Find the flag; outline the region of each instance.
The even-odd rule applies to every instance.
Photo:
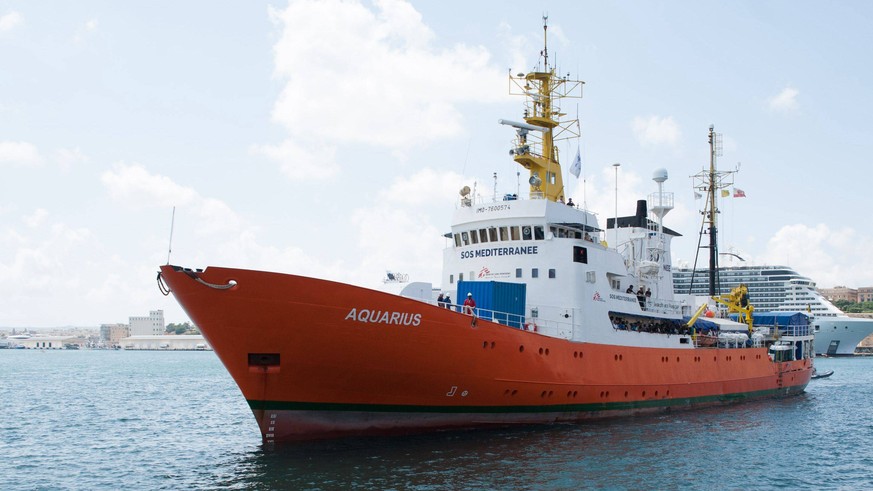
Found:
[[[722,190],[721,191],[721,197],[728,197],[730,196],[730,192],[728,190],[724,189]]]
[[[735,198],[746,197],[745,192],[742,190],[738,188],[734,188],[734,193],[733,197]]]
[[[581,172],[581,160],[580,151],[577,146],[577,154],[569,170],[569,172],[578,178]]]
[[[700,199],[702,198],[702,194],[695,192],[694,193],[694,198],[695,200]]]

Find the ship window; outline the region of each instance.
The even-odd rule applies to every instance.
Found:
[[[476,244],[479,242],[478,239],[478,235],[476,230],[472,230],[471,232],[470,230],[471,242],[472,244]]]
[[[544,238],[544,228],[541,226],[535,226],[534,229],[534,238],[537,240],[543,240]]]
[[[488,242],[488,234],[486,229],[481,229],[479,233],[479,236],[480,242],[484,243]]]
[[[459,282],[462,281],[463,281],[464,277],[463,278],[463,273],[459,273]]]
[[[452,284],[454,283],[454,275],[452,274],[450,274],[449,279],[449,283]]]
[[[468,232],[462,232],[461,236],[464,245],[468,245],[470,244],[469,240],[469,236]]]
[[[511,239],[514,240],[520,240],[519,226],[511,226],[510,229]]]
[[[554,279],[556,276],[556,270],[552,268],[548,270],[549,278]]]
[[[493,227],[488,230],[489,234],[489,239],[491,242],[495,242],[498,240],[497,233],[497,229]]]
[[[517,268],[516,271],[516,278],[521,278],[522,276],[522,268]]]
[[[500,235],[500,240],[503,241],[508,241],[509,239],[509,232],[507,227],[500,227],[499,231]]]
[[[455,233],[454,236],[455,245],[456,247],[460,247],[462,243],[461,240],[460,234]]]
[[[531,277],[534,278],[538,278],[538,268],[532,268],[531,273]]]
[[[550,227],[550,230],[552,234],[554,237],[558,237],[559,233],[557,228],[555,227]]]
[[[587,264],[588,263],[587,250],[585,247],[577,246],[573,246],[573,261],[575,262]]]
[[[522,236],[523,240],[531,240],[532,236],[532,231],[530,226],[523,226],[522,229]]]

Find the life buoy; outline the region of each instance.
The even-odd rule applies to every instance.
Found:
[[[529,323],[525,323],[524,326],[524,330],[528,331],[537,332],[538,328],[538,326],[533,322]]]

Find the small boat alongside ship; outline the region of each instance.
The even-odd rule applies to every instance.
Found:
[[[662,190],[668,174],[661,168],[653,174],[659,190],[638,203],[636,215],[609,219],[603,229],[595,213],[563,203],[564,192],[557,140],[571,133],[576,120],[563,120],[562,98],[581,95],[582,82],[559,75],[549,62],[545,22],[544,47],[536,69],[509,78],[525,100],[522,122],[501,121],[516,129],[511,158],[528,173],[529,192],[482,198],[465,186],[460,192],[443,256],[442,290],[459,302],[469,297],[476,306],[448,308],[420,295],[404,296],[321,279],[290,274],[217,267],[194,269],[168,264],[160,267],[158,281],[164,291],[171,292],[196,324],[240,388],[259,425],[264,443],[358,435],[384,435],[444,429],[566,422],[716,405],[803,393],[813,372],[813,334],[808,324],[759,326],[723,319],[691,318],[695,307],[674,298],[669,246],[677,233],[663,226],[664,215],[672,208],[673,195]]]

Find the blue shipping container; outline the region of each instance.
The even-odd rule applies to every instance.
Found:
[[[526,293],[526,284],[491,281],[459,281],[456,299],[457,303],[462,305],[468,293],[472,293],[477,306],[476,313],[481,318],[495,321],[512,327],[521,328],[525,317]]]

